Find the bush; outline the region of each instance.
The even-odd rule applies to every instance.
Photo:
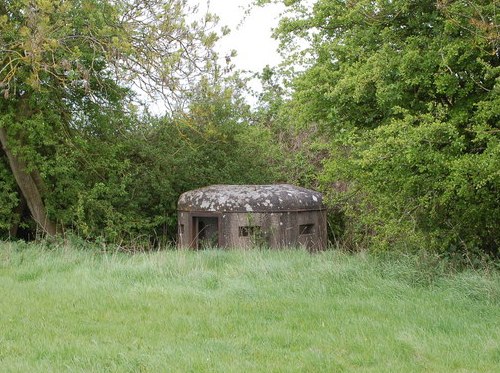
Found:
[[[483,151],[472,153],[468,148],[468,141],[455,126],[438,120],[429,115],[421,116],[406,115],[403,119],[397,120],[357,137],[354,143],[352,154],[347,161],[341,162],[336,159],[327,163],[325,181],[337,178],[348,180],[349,188],[343,191],[333,190],[330,194],[330,200],[341,205],[348,218],[350,233],[365,237],[377,250],[392,250],[397,249],[413,251],[423,249],[440,252],[487,253],[497,255],[499,245],[500,203],[498,199],[500,179],[500,144],[493,135],[486,143]],[[481,134],[475,133],[475,139]]]

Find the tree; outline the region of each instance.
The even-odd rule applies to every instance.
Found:
[[[212,64],[215,57],[210,49],[218,36],[209,30],[217,19],[208,14],[200,21],[187,22],[186,15],[194,13],[184,0],[60,0],[2,0],[0,5],[0,142],[13,176],[35,222],[42,231],[50,235],[57,233],[56,215],[46,204],[54,187],[47,182],[65,148],[76,147],[85,136],[101,137],[114,131],[128,130],[116,120],[125,114],[133,116],[130,105],[134,84],[151,94],[162,95],[172,109],[184,106],[188,90]]]
[[[68,167],[55,169],[60,171],[56,176],[58,188],[51,194],[59,203],[58,218],[85,239],[103,239],[107,242],[117,242],[124,246],[138,246],[142,249],[175,241],[177,232],[177,200],[182,192],[212,184],[270,183],[274,181],[274,168],[275,146],[270,133],[265,127],[249,123],[249,108],[240,98],[237,79],[229,82],[209,83],[204,79],[193,92],[188,110],[161,118],[153,117],[141,117],[141,125],[126,132],[85,141],[85,153],[71,151],[64,154]],[[80,169],[88,170],[86,163],[92,158],[92,171],[81,175]]]
[[[289,41],[301,38],[307,40],[305,71],[293,79],[292,116],[302,123],[319,125],[332,139],[331,153],[326,162],[322,179],[332,201],[341,205],[350,220],[352,229],[372,242],[384,247],[400,245],[472,252],[476,250],[498,253],[500,203],[498,199],[500,180],[500,126],[500,65],[498,4],[492,1],[470,0],[447,1],[371,0],[351,1],[317,0],[309,7],[305,1],[284,1],[290,10],[276,31],[284,47],[295,45]]]

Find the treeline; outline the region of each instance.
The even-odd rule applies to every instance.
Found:
[[[283,1],[289,8],[275,33],[281,39],[282,51],[293,61],[301,61],[305,69],[290,80],[291,98],[278,110],[287,121],[305,129],[317,126],[326,138],[329,150],[318,177],[331,205],[337,208],[342,216],[342,244],[353,249],[368,247],[381,250],[433,250],[459,255],[482,253],[499,254],[500,232],[500,38],[498,2],[474,0],[446,1],[442,0],[352,1],[318,0],[313,2],[301,1]]]
[[[278,146],[272,140],[271,132],[261,126],[249,124],[248,107],[242,102],[238,105],[228,91],[216,92],[212,90],[192,100],[187,111],[171,117],[137,116],[129,112],[114,111],[108,114],[100,113],[102,122],[100,127],[73,129],[70,134],[45,132],[32,133],[23,145],[32,152],[33,158],[29,160],[29,166],[44,176],[43,202],[49,219],[55,223],[58,233],[71,232],[85,239],[148,247],[172,244],[176,241],[177,225],[176,203],[179,195],[185,191],[208,185],[220,183],[240,184],[247,183],[257,184],[274,182],[279,173]],[[0,229],[2,238],[18,238],[32,239],[45,236],[47,232],[32,217],[28,204],[20,191],[4,152],[0,166],[1,204]]]
[[[183,0],[164,2],[160,0],[94,0],[70,1],[15,0],[0,3],[0,238],[29,239],[71,232],[86,239],[148,246],[173,243],[176,233],[176,203],[179,195],[186,190],[214,183],[262,183],[275,181],[273,164],[278,162],[269,130],[257,125],[250,125],[249,109],[242,99],[243,82],[229,66],[220,66],[213,46],[221,35],[214,32],[218,18],[210,14],[199,14]],[[150,115],[138,91],[164,103],[168,110],[165,116]]]
[[[179,194],[187,190],[219,182],[240,184],[288,182],[324,191],[330,210],[330,239],[348,250],[430,250],[451,255],[499,254],[500,226],[500,62],[499,9],[495,2],[474,0],[430,1],[282,1],[287,9],[275,32],[287,61],[278,69],[267,68],[259,74],[264,89],[253,109],[245,103],[245,79],[229,64],[221,67],[212,46],[220,36],[212,31],[218,19],[209,14],[190,24],[184,16],[193,12],[181,0],[164,5],[160,0],[98,0],[47,2],[40,0],[17,0],[0,4],[0,93],[0,237],[11,238],[71,232],[89,240],[155,245],[173,242],[176,232],[176,204]],[[169,104],[168,114],[158,117],[140,108],[131,86],[135,84]],[[271,1],[258,0],[254,6],[264,6]]]

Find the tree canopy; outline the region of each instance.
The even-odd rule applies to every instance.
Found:
[[[255,5],[279,2],[287,6],[275,31],[285,61],[280,68],[266,68],[260,75],[264,88],[254,109],[245,102],[247,80],[240,71],[220,67],[215,50],[217,16],[209,14],[198,15],[187,0],[6,0],[0,2],[0,235],[13,237],[37,230],[51,235],[68,230],[89,239],[158,241],[175,239],[177,198],[183,191],[213,183],[260,183],[287,182],[323,189],[329,203],[332,238],[347,248],[431,250],[466,256],[478,252],[499,255],[500,221],[500,16],[497,2],[484,0],[254,0]],[[165,116],[152,115],[140,102],[143,94],[161,98],[168,108]]]
[[[203,78],[215,75],[216,56],[212,48],[218,36],[213,30],[217,18],[209,13],[196,18],[194,9],[183,0],[63,0],[57,1],[35,0],[15,0],[0,2],[0,139],[3,151],[2,162],[2,185],[6,192],[2,196],[6,209],[22,211],[25,204],[39,229],[51,235],[72,221],[63,213],[102,181],[109,182],[110,173],[127,171],[127,161],[120,158],[128,138],[141,121],[133,99],[138,94],[134,87],[138,87],[146,94],[161,97],[169,106],[171,115],[184,109]],[[2,225],[16,231],[19,224],[19,213],[8,214]],[[116,194],[122,186],[114,185]],[[78,174],[83,169],[86,176]]]
[[[305,71],[292,79],[292,109],[301,125],[319,124],[331,139],[331,155],[327,157],[322,178],[325,190],[348,217],[353,231],[382,246],[400,244],[445,248],[455,247],[462,250],[498,250],[500,219],[500,150],[499,146],[500,122],[500,44],[498,3],[489,1],[468,0],[450,1],[373,1],[369,0],[353,1],[318,0],[312,2],[300,1],[283,1],[288,7],[288,16],[282,19],[276,33],[281,38],[284,52],[297,61],[297,55],[305,56]],[[297,39],[306,40],[306,50],[289,50],[291,46],[303,46],[305,42],[293,43]]]

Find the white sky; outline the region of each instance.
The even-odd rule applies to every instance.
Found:
[[[208,3],[210,3],[210,12],[216,14],[220,17],[219,26],[227,26],[231,29],[231,33],[220,40],[215,48],[221,57],[222,65],[225,56],[230,54],[231,50],[237,50],[237,56],[230,61],[239,70],[255,72],[261,72],[266,65],[277,66],[282,60],[277,50],[279,42],[272,38],[272,28],[277,27],[280,13],[284,10],[284,5],[270,4],[263,8],[254,8],[245,19],[245,11],[253,0],[189,0],[190,4],[199,4],[199,12],[194,18],[203,15],[207,8]],[[166,108],[161,100],[151,100],[148,108],[155,114],[165,113]],[[251,89],[259,91],[261,87],[257,80],[253,80],[250,84]],[[252,97],[247,97],[250,104],[254,104],[256,100]]]
[[[278,25],[278,16],[285,6],[273,4],[269,5],[264,8],[256,8],[252,10],[249,16],[245,19],[245,11],[252,0],[210,0],[210,6],[211,12],[217,14],[220,18],[220,26],[226,25],[231,29],[231,33],[225,37],[220,41],[217,49],[222,56],[226,55],[230,50],[235,49],[238,54],[232,61],[238,69],[259,72],[267,65],[276,66],[281,60],[277,50],[278,42],[272,38],[272,29]],[[201,6],[207,3],[207,0],[199,0]]]

